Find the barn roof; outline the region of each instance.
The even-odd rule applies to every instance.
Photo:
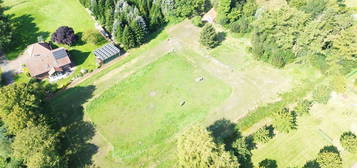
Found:
[[[120,54],[120,49],[116,47],[113,43],[110,43],[102,47],[97,49],[93,52],[97,58],[98,59],[102,61],[103,61],[112,57]]]

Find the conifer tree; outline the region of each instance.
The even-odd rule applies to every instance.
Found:
[[[203,28],[200,35],[200,43],[204,46],[209,48],[213,48],[217,46],[219,43],[217,36],[217,34],[214,28],[211,24],[206,24]]]
[[[133,32],[129,26],[125,26],[123,33],[122,39],[122,43],[124,47],[125,50],[127,50],[136,46],[135,34]]]
[[[139,25],[137,21],[135,21],[131,24],[131,28],[135,34],[136,44],[139,45],[143,44],[145,40],[145,32],[144,28],[143,28]]]

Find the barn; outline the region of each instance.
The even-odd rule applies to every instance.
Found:
[[[115,58],[121,55],[121,50],[112,43],[108,43],[110,44],[107,44],[102,47],[97,49],[93,52],[96,57],[97,63],[98,64],[100,65],[108,62],[114,58]]]

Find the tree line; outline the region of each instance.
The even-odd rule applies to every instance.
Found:
[[[128,49],[139,46],[147,40],[151,33],[155,31],[172,18],[177,18],[192,17],[190,16],[201,14],[207,10],[209,5],[209,0],[154,0],[156,1],[148,0],[80,0],[81,4],[90,10],[96,19],[112,36],[115,41],[123,45],[125,49]]]
[[[352,13],[342,1],[330,0],[288,0],[289,5],[278,10],[267,11],[253,24],[254,28],[252,42],[252,51],[257,59],[267,62],[277,67],[283,67],[288,64],[297,61],[310,63],[318,68],[323,72],[333,74],[340,73],[344,73],[352,68],[346,69],[348,64],[356,65],[357,52],[356,47],[357,27],[353,23]]]

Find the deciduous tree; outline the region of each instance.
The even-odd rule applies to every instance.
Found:
[[[236,159],[228,152],[224,151],[224,147],[221,145],[216,145],[213,140],[209,133],[206,129],[196,126],[187,131],[181,136],[179,137],[178,142],[177,150],[178,158],[178,167],[183,168],[215,168],[219,167],[230,168],[237,168],[239,165]]]
[[[56,149],[56,147],[58,140],[54,132],[47,127],[48,126],[44,126],[38,125],[40,126],[29,127],[20,131],[17,135],[12,145],[13,155],[17,158],[23,159],[28,168],[43,168],[56,167],[60,168],[65,167],[61,160],[61,158]]]
[[[350,132],[346,132],[342,134],[340,138],[340,142],[343,148],[348,151],[352,153],[357,153],[357,137],[354,133]]]
[[[74,30],[70,27],[66,26],[62,26],[58,28],[55,33],[52,34],[52,41],[53,41],[60,44],[65,44],[70,46],[74,44],[76,42],[77,38],[77,37],[74,32]]]

